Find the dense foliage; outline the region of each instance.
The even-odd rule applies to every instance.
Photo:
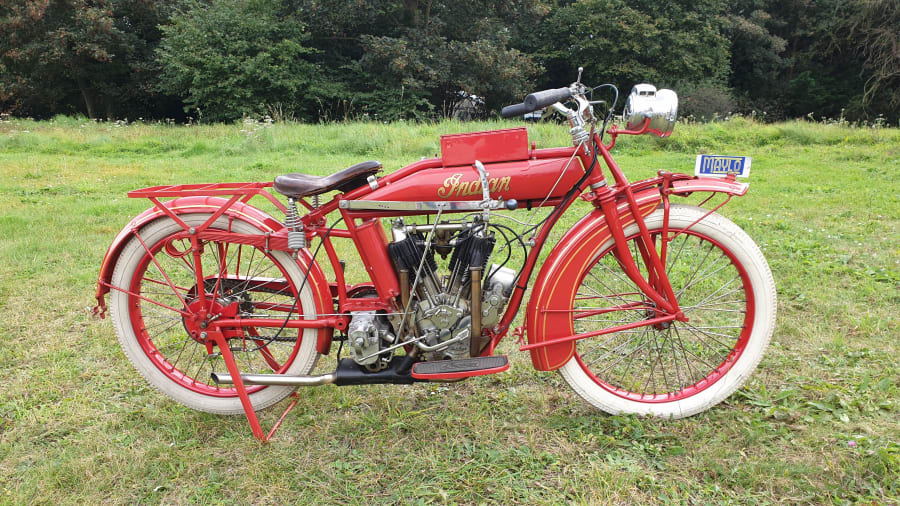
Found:
[[[166,91],[184,98],[185,108],[199,116],[215,120],[232,120],[246,115],[263,116],[276,108],[296,110],[315,98],[309,87],[319,80],[318,67],[305,59],[315,51],[303,45],[309,37],[302,22],[294,15],[279,13],[279,0],[218,0],[209,5],[193,2],[171,19],[171,24],[162,27],[163,37],[157,52],[158,61],[163,69],[158,85]]]
[[[173,2],[140,0],[0,0],[0,112],[43,117],[54,114],[82,113],[92,117],[134,117],[164,114],[178,105],[177,99],[160,95],[158,77],[159,65],[153,52],[161,39],[158,25],[166,23],[173,12]]]
[[[262,115],[305,120],[465,117],[489,113],[535,89],[560,86],[572,81],[578,66],[584,66],[586,83],[615,83],[625,92],[640,80],[674,88],[681,94],[683,113],[707,119],[735,112],[758,113],[772,119],[808,116],[871,120],[882,114],[893,124],[900,116],[900,2],[893,0],[463,0],[451,2],[435,0],[0,0],[0,113],[38,117],[76,113],[109,118],[163,117],[223,120]]]

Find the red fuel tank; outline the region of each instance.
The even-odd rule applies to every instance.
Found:
[[[538,205],[549,195],[551,199],[561,197],[584,175],[579,158],[559,158],[533,159],[512,162],[484,164],[486,170],[491,199],[516,199],[522,205]],[[399,180],[381,187],[365,196],[361,201],[441,201],[482,200],[482,189],[478,171],[473,164],[421,170]]]

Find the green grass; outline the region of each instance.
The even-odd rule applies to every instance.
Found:
[[[748,503],[897,502],[900,495],[900,321],[900,198],[900,131],[797,122],[762,125],[739,119],[710,125],[679,125],[671,139],[623,138],[613,153],[632,180],[651,176],[659,169],[691,172],[696,153],[743,154],[754,156],[750,192],[721,211],[747,230],[766,252],[778,286],[779,322],[770,348],[753,378],[725,403],[692,418],[670,422],[607,415],[594,411],[552,373],[535,372],[510,338],[500,347],[514,362],[509,372],[458,383],[308,389],[271,444],[257,444],[242,417],[220,417],[194,412],[167,400],[145,384],[120,351],[110,323],[89,318],[100,260],[116,232],[149,203],[124,197],[129,189],[170,183],[269,180],[281,172],[300,171],[323,174],[366,159],[380,159],[388,171],[439,152],[439,134],[515,125],[511,123],[272,125],[253,124],[201,126],[121,125],[62,118],[49,122],[13,121],[0,123],[0,447],[0,503],[198,502],[255,503],[554,503],[733,502]],[[529,127],[529,137],[543,148],[568,144],[565,128],[543,123]],[[275,408],[262,415],[266,427],[281,413]],[[572,210],[572,221],[586,209],[583,204]]]

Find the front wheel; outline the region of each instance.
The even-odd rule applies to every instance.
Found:
[[[574,355],[559,371],[567,383],[586,400],[599,409],[614,414],[626,413],[673,418],[682,418],[701,412],[725,399],[745,382],[761,359],[773,332],[776,312],[776,293],[773,277],[761,251],[748,235],[730,220],[714,213],[704,218],[707,211],[697,207],[673,204],[670,209],[669,238],[665,268],[680,307],[689,321],[645,326],[577,341]],[[657,315],[652,304],[624,273],[614,253],[614,241],[610,240],[596,248],[595,256],[581,276],[571,305],[575,333],[583,333],[649,319]],[[645,219],[656,249],[660,251],[664,211],[658,208]],[[645,276],[638,227],[633,224],[624,230],[633,256]]]

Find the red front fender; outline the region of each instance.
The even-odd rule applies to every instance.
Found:
[[[570,307],[582,274],[593,260],[599,246],[606,243],[612,236],[602,212],[598,208],[585,216],[564,235],[548,257],[536,279],[527,308],[527,340],[530,345],[575,334]],[[744,195],[748,189],[746,184],[722,179],[695,178],[673,181],[672,194],[682,195],[700,191],[726,193],[732,195]],[[574,340],[566,343],[544,346],[530,350],[533,363],[537,370],[553,370],[562,366],[573,356],[575,348]],[[661,197],[658,186],[645,187],[634,195],[643,218],[650,214],[660,205]],[[624,229],[636,220],[625,202],[618,206],[620,220]]]
[[[160,209],[153,207],[146,210],[134,218],[119,232],[106,252],[100,269],[96,295],[98,306],[95,312],[102,318],[105,311],[105,296],[110,290],[109,286],[115,266],[123,248],[134,235],[135,231],[155,220],[166,216]],[[298,251],[297,260],[302,272],[306,272],[307,266],[312,265],[309,270],[309,285],[312,289],[317,313],[322,314],[331,313],[332,304],[327,281],[321,268],[311,257],[307,249]],[[225,211],[225,215],[248,223],[262,232],[275,232],[284,227],[281,223],[266,213],[246,203],[236,202]],[[192,196],[179,198],[162,203],[177,215],[193,213],[214,213],[227,203],[227,198]],[[327,354],[330,347],[333,329],[322,329],[317,339],[317,349],[320,353]]]

